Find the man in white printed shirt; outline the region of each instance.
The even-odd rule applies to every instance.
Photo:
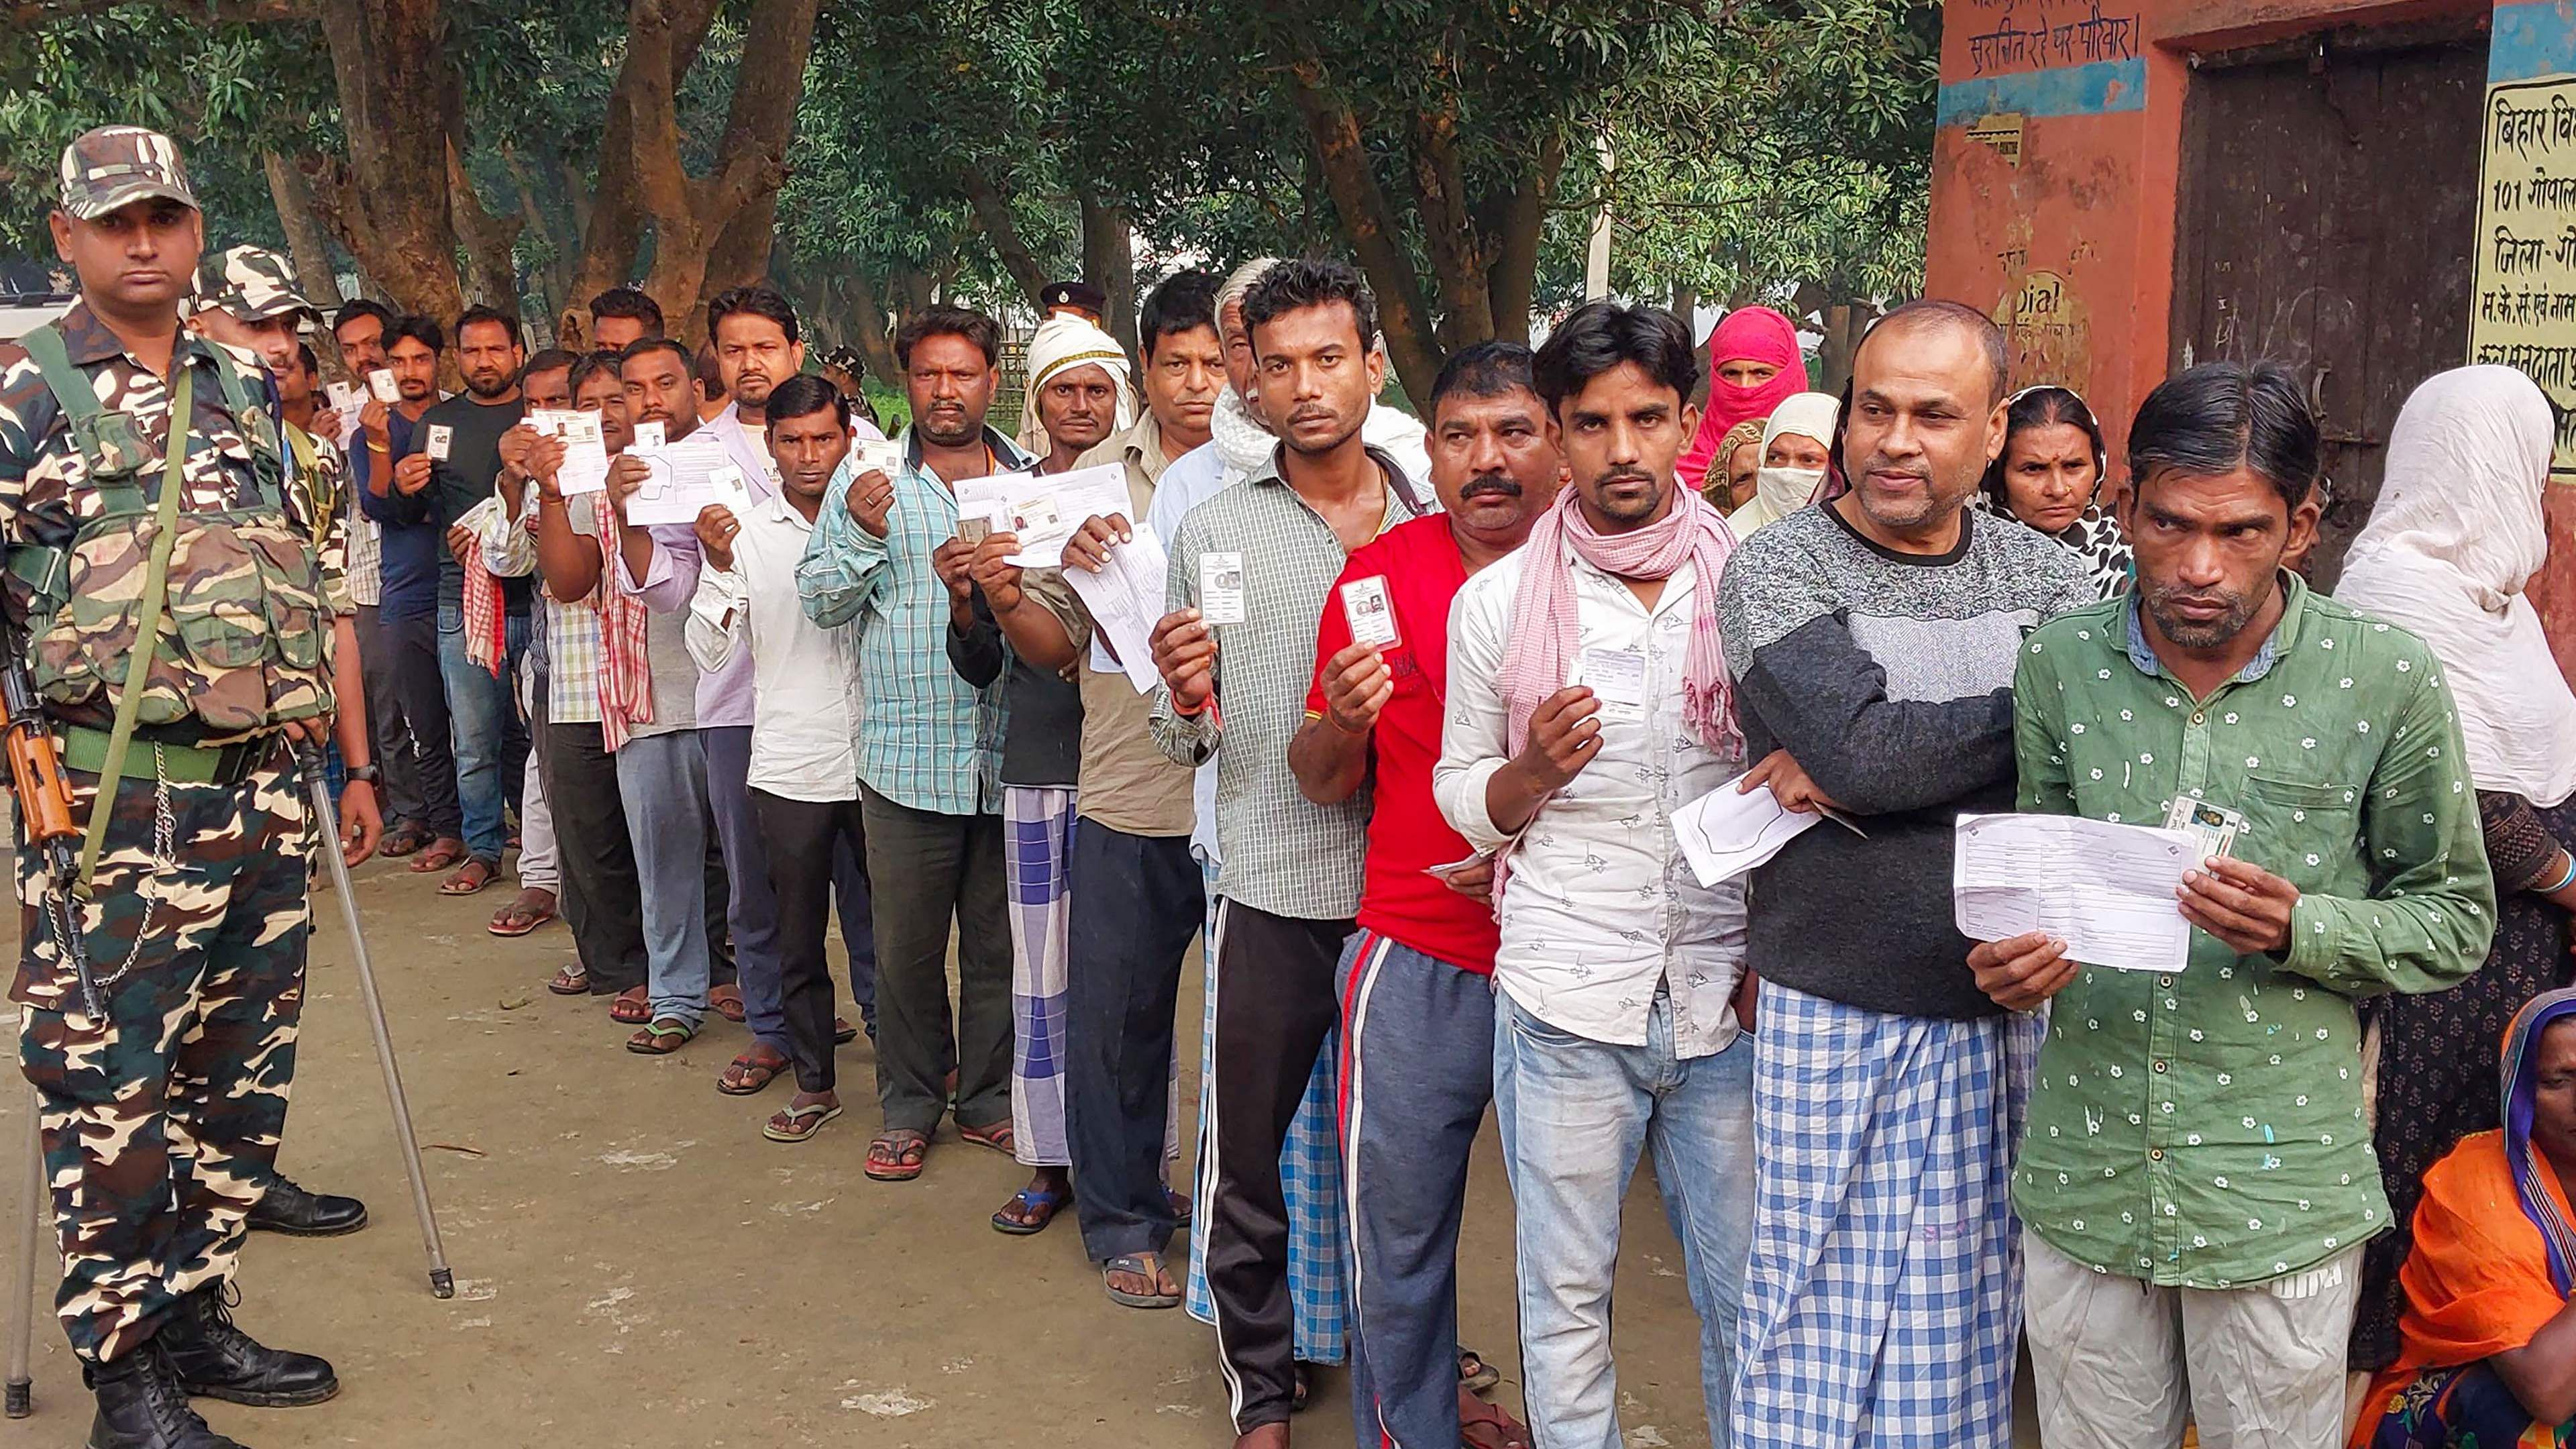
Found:
[[[768,393],[765,436],[780,488],[739,518],[721,504],[703,510],[695,527],[705,560],[690,607],[687,642],[700,668],[713,675],[748,653],[753,682],[753,720],[747,778],[777,901],[783,1004],[798,1093],[762,1130],[771,1141],[802,1142],[840,1113],[834,1067],[835,1019],[825,937],[841,850],[864,857],[856,738],[861,699],[859,642],[855,625],[818,626],[803,611],[794,576],[829,484],[851,449],[848,402],[821,377],[798,374]]]
[[[1742,973],[1745,921],[1741,886],[1700,887],[1676,844],[1672,812],[1727,780],[1743,762],[1714,616],[1719,573],[1734,541],[1712,508],[1676,480],[1675,463],[1698,423],[1689,401],[1698,366],[1687,327],[1661,309],[1591,303],[1558,328],[1533,360],[1534,381],[1574,479],[1520,550],[1468,580],[1451,613],[1449,712],[1433,788],[1442,812],[1473,847],[1500,852],[1494,1088],[1515,1202],[1521,1320],[1530,1424],[1549,1449],[1613,1449],[1620,1443],[1609,1319],[1623,1199],[1641,1153],[1650,1147],[1701,1325],[1701,1369],[1712,1444],[1727,1445],[1729,1385],[1752,1207],[1752,1048],[1730,1003]]]

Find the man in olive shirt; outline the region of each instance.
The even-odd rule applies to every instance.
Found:
[[[2054,998],[2014,1189],[2027,1237],[2027,1319],[2044,1441],[2053,1449],[2178,1444],[2188,1413],[2212,1449],[2332,1449],[2343,1441],[2345,1353],[2365,1240],[2390,1225],[2365,1116],[2355,996],[2442,990],[2470,974],[2488,951],[2495,902],[2451,698],[2431,652],[2410,634],[2314,594],[2280,562],[2315,536],[2318,433],[2297,381],[2276,365],[2211,364],[2173,377],[2147,398],[2129,435],[2132,488],[2122,520],[2137,551],[2138,589],[2046,624],[2025,643],[2015,687],[2021,809],[2156,826],[2177,798],[2235,816],[2233,844],[2184,878],[2177,907],[2195,928],[2186,969],[2167,975],[2083,967],[2041,933],[1976,946],[1969,958],[1981,987],[2007,1008],[2026,1011]]]

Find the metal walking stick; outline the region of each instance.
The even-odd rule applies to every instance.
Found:
[[[422,1161],[355,901],[348,868],[339,850],[335,811],[324,777],[321,751],[309,742],[299,741],[295,748],[320,833],[319,853],[327,860],[336,893],[342,903],[360,984],[429,1263],[430,1285],[435,1296],[444,1300],[454,1296],[454,1279],[445,1257],[440,1232],[426,1184]]]
[[[4,1414],[11,1419],[27,1418],[33,1410],[31,1366],[34,1288],[41,1237],[40,1228],[46,1217],[46,1182],[42,1154],[39,1102],[31,1091],[28,1107],[28,1170],[26,1174],[27,1199],[23,1207],[20,1249],[12,1276],[13,1291]]]

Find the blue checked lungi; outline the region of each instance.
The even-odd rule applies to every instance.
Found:
[[[1348,1248],[1336,1114],[1335,1065],[1339,1057],[1336,1034],[1328,1035],[1283,1145],[1280,1164],[1289,1231],[1287,1285],[1292,1302],[1293,1356],[1301,1364],[1340,1365],[1347,1357],[1349,1310]],[[1213,1326],[1215,1312],[1204,1269],[1208,1215],[1200,1203],[1190,1222],[1190,1258],[1184,1305],[1189,1316]],[[1216,996],[1209,992],[1203,1018],[1199,1153],[1205,1157],[1211,1101],[1205,1088],[1213,1052]],[[1216,904],[1214,867],[1207,869],[1209,895],[1203,942],[1213,940]]]
[[[1069,918],[1067,870],[1075,824],[1076,792],[1068,789],[1006,786],[1002,795],[1007,838],[1006,871],[1013,950],[1013,1006],[1015,1046],[1011,1096],[1016,1159],[1026,1166],[1063,1166],[1070,1163],[1065,1110],[1065,1045]]]
[[[1847,1006],[1764,981],[1755,1054],[1756,1211],[1738,1340],[1732,1430],[1734,1449],[2007,1449],[2012,1433],[2011,1403],[2021,1314],[2019,1226],[2010,1208],[2009,1179],[2045,1018],[2019,1013],[1965,1020],[1904,1017]]]

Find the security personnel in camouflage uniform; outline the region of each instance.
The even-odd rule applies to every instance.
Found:
[[[276,377],[299,365],[303,331],[319,329],[321,312],[298,292],[289,260],[273,250],[244,244],[203,260],[196,279],[190,328],[210,339],[253,352]],[[303,496],[316,550],[335,560],[345,556],[347,522],[346,460],[332,438],[311,436],[277,409],[272,411],[281,433],[287,476]],[[248,1218],[249,1229],[299,1236],[332,1236],[361,1230],[369,1219],[364,1203],[352,1197],[310,1192],[271,1168],[260,1173],[262,1191]],[[338,661],[356,660],[355,606],[333,569],[327,579]],[[378,771],[372,764],[347,765],[347,776],[376,786]]]
[[[202,247],[202,223],[172,141],[137,127],[91,130],[65,150],[52,237],[81,280],[82,300],[57,322],[0,351],[0,576],[13,646],[22,639],[92,843],[89,889],[70,903],[103,1004],[93,1013],[48,919],[57,900],[32,851],[19,851],[23,955],[10,995],[21,1008],[20,1066],[35,1088],[65,1272],[57,1309],[99,1401],[90,1449],[240,1449],[192,1412],[189,1393],[267,1405],[317,1402],[337,1391],[324,1360],[265,1348],[233,1325],[225,1304],[246,1221],[272,1168],[291,1078],[308,930],[306,871],[317,833],[288,740],[322,740],[333,725],[333,630],[325,599],[336,561],[318,557],[251,355],[185,334],[178,313]],[[343,795],[339,846],[371,850],[379,827],[371,786],[355,782]],[[336,722],[348,758],[367,758],[356,710]]]

